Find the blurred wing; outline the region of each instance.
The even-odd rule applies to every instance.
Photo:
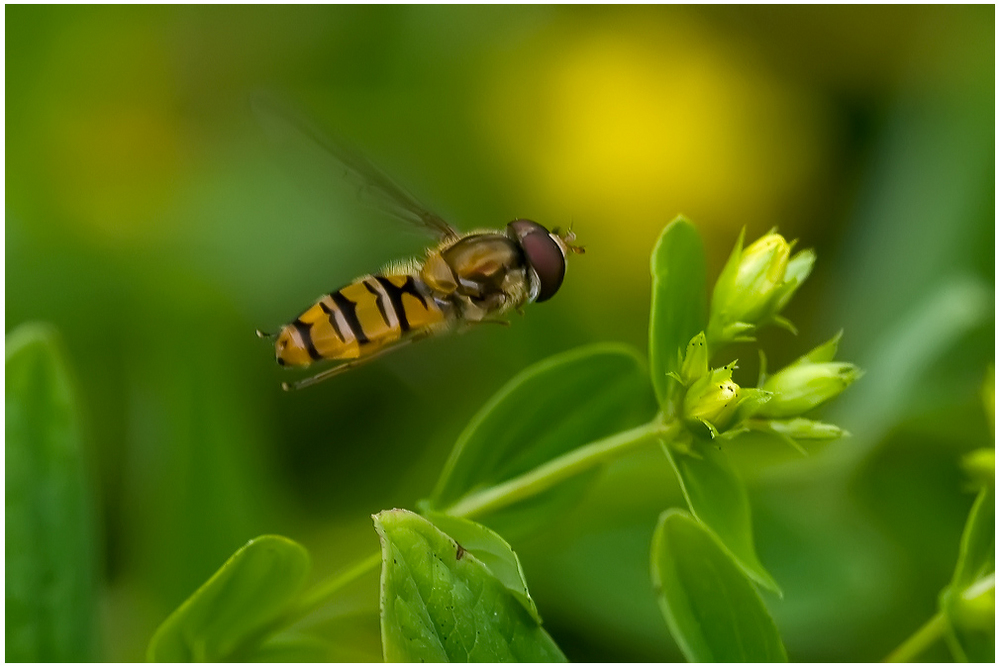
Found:
[[[262,95],[255,95],[250,102],[259,121],[271,137],[279,142],[291,139],[305,139],[321,148],[343,172],[342,176],[348,182],[356,186],[359,197],[403,221],[421,228],[442,240],[460,237],[459,233],[442,218],[428,209],[406,190],[397,184],[379,168],[360,153],[341,140],[335,140],[300,115],[292,113],[287,107],[279,106],[274,100]]]

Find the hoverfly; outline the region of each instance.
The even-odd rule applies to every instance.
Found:
[[[299,119],[297,127],[311,137],[362,189],[374,194],[377,202],[398,218],[435,236],[438,242],[420,258],[395,262],[374,273],[360,277],[321,298],[275,334],[256,333],[263,338],[273,338],[277,364],[288,367],[306,367],[326,359],[340,364],[298,382],[281,384],[285,390],[302,388],[341,373],[417,340],[487,322],[507,323],[503,316],[529,303],[546,301],[556,293],[564,278],[567,254],[585,252],[573,243],[576,235],[548,229],[528,219],[516,219],[501,230],[490,229],[461,233],[417,201],[415,197],[394,182],[365,157],[319,133]]]

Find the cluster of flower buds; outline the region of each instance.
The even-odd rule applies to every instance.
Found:
[[[731,437],[749,430],[766,431],[793,442],[797,439],[816,440],[834,439],[846,433],[838,427],[801,416],[837,396],[862,375],[862,371],[853,364],[833,361],[840,333],[768,378],[763,375],[761,387],[749,388],[741,387],[731,379],[736,361],[720,368],[709,369],[705,332],[701,332],[689,342],[677,379],[685,388],[681,413],[688,427],[696,432],[706,430],[713,437],[720,436]]]
[[[797,440],[829,440],[846,434],[840,427],[807,418],[803,415],[837,396],[863,374],[854,364],[833,361],[840,338],[840,333],[768,378],[762,367],[759,387],[742,388],[731,378],[736,362],[712,370],[709,365],[711,351],[726,343],[752,340],[756,328],[773,322],[795,331],[791,324],[779,315],[798,287],[811,271],[815,258],[813,251],[803,251],[790,257],[792,244],[772,231],[743,250],[743,233],[715,286],[707,331],[700,332],[689,343],[674,378],[684,387],[683,398],[675,408],[693,434],[727,438],[752,430],[768,432],[799,447]]]
[[[813,250],[805,250],[791,256],[792,243],[787,242],[783,236],[772,231],[743,249],[744,230],[741,232],[736,244],[716,283],[713,294],[707,336],[713,348],[732,342],[751,341],[757,328],[772,323],[782,326],[794,332],[794,325],[779,315],[802,282],[809,276],[816,258]]]

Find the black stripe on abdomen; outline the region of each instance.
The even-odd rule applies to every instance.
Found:
[[[384,289],[394,309],[398,316],[401,330],[405,332],[410,330],[410,325],[404,308],[402,302],[402,294],[409,294],[417,298],[426,310],[427,306],[424,296],[417,290],[416,285],[412,276],[408,276],[402,287],[398,287],[385,277],[376,275],[374,277]]]
[[[322,357],[318,352],[312,340],[310,333],[310,326],[298,319],[294,320],[291,325],[297,330],[302,340],[311,359],[315,361],[322,359]]]
[[[362,282],[366,288],[375,298],[376,304],[382,319],[386,326],[391,328],[392,326],[387,313],[383,298],[383,294],[375,287],[373,286],[366,280]]]
[[[346,343],[346,339],[341,330],[336,317],[336,312],[332,310],[321,300],[319,304],[321,308],[327,316],[330,324],[335,333],[342,342]]]
[[[340,291],[335,291],[329,295],[342,313],[349,328],[351,330],[359,344],[367,344],[369,340],[365,333],[356,313],[356,304],[352,301],[344,296]]]

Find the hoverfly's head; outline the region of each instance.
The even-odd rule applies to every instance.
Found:
[[[564,278],[566,265],[566,257],[568,253],[584,253],[583,247],[572,245],[576,238],[571,230],[562,235],[556,227],[552,232],[537,223],[524,219],[518,219],[508,224],[508,234],[517,241],[523,250],[531,278],[530,302],[542,302],[548,300],[557,292]]]

